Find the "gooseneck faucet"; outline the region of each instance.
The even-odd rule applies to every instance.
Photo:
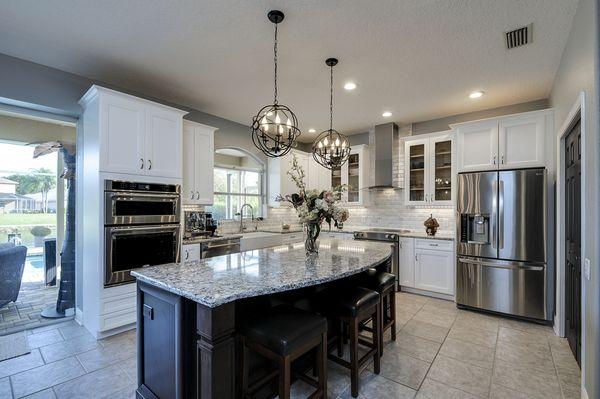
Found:
[[[254,215],[253,206],[250,204],[246,203],[241,206],[239,214],[240,214],[240,233],[243,233],[245,229],[243,225],[243,212],[245,208],[245,207],[249,207],[250,209],[252,221],[254,221]]]

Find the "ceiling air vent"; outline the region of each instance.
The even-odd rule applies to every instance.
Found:
[[[532,42],[532,24],[528,25],[505,33],[506,43],[507,49],[512,49],[518,47],[523,46]]]

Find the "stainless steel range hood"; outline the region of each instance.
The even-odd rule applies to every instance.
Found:
[[[398,126],[392,122],[387,124],[376,125],[373,135],[373,140],[369,140],[371,145],[374,140],[375,151],[374,150],[375,160],[374,164],[375,172],[373,184],[368,189],[394,188],[393,181],[393,163],[394,139],[398,134]]]

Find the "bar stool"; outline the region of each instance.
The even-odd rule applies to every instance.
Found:
[[[386,331],[391,328],[391,337],[392,341],[396,341],[396,305],[395,298],[396,294],[395,285],[395,275],[372,268],[360,274],[355,281],[357,285],[380,293],[380,310],[381,318],[379,335],[380,341],[380,355],[383,356],[383,338]],[[363,329],[371,332],[374,330],[363,325]]]
[[[358,396],[359,373],[368,365],[369,357],[373,357],[375,375],[380,373],[379,335],[380,309],[379,304],[380,300],[378,292],[361,287],[351,286],[347,284],[327,289],[319,298],[322,311],[329,317],[334,319],[334,323],[337,327],[337,335],[333,336],[331,342],[337,342],[338,356],[328,353],[329,359],[350,370],[351,374],[351,393],[353,398]],[[360,336],[359,331],[360,324],[369,319],[373,321],[374,330],[370,343],[366,337]],[[350,351],[350,362],[343,359],[343,350],[344,332],[347,325],[349,329]],[[369,350],[363,357],[359,358],[358,349],[359,344],[366,346]]]
[[[317,368],[317,380],[300,373],[294,376],[317,388],[310,398],[327,398],[327,374],[326,370],[327,348],[327,321],[324,317],[291,307],[287,305],[280,305],[263,315],[250,320],[245,320],[240,323],[239,346],[242,352],[240,361],[242,398],[250,397],[277,376],[279,377],[279,387],[278,391],[280,399],[289,399],[291,384],[291,365],[293,361],[312,350],[316,349],[315,367]],[[278,365],[278,370],[265,376],[249,387],[248,349],[268,359],[275,361]]]

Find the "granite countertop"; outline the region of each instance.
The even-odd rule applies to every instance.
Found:
[[[240,234],[225,234],[223,235],[218,237],[214,237],[206,238],[200,237],[188,239],[183,239],[182,242],[183,245],[201,243],[205,243],[222,241],[232,239],[239,239],[243,236]]]
[[[131,274],[141,281],[184,297],[211,308],[239,299],[280,292],[324,283],[356,274],[378,264],[391,255],[392,251],[390,244],[376,242],[321,239],[318,256],[307,258],[305,254],[304,243],[298,243],[222,256],[181,264],[170,264],[134,269]]]

